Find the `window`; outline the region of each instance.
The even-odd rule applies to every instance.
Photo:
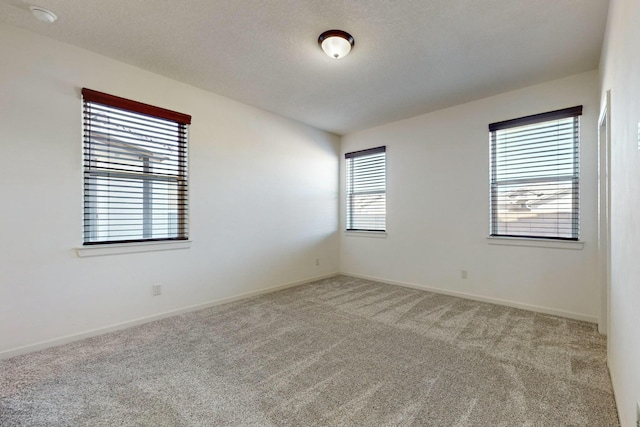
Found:
[[[490,198],[491,204],[491,236],[525,237],[578,240],[579,236],[579,118],[582,113],[582,105],[571,108],[490,124],[491,156]]]
[[[386,146],[345,154],[346,164],[346,229],[356,231],[386,231]]]
[[[82,92],[83,98],[84,142],[84,245],[165,240],[186,240],[188,227],[187,202],[187,126],[192,121],[190,116],[91,90],[84,88]]]

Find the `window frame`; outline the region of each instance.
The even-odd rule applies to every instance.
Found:
[[[373,148],[345,153],[345,232],[384,234],[387,230],[386,203],[386,145]],[[354,174],[355,170],[353,166],[354,159],[372,156],[381,154],[384,154],[383,161],[383,166],[381,176],[383,179],[384,190],[360,191],[354,191],[353,187],[356,183]],[[354,209],[355,197],[359,195],[365,195],[369,194],[384,194],[384,228],[359,228],[353,225],[357,220],[354,216]]]
[[[489,198],[490,212],[490,238],[513,238],[527,240],[546,240],[576,242],[580,242],[580,116],[582,115],[583,105],[576,106],[489,124],[490,140],[490,180],[489,184],[490,190]],[[498,233],[498,213],[499,205],[496,193],[501,185],[512,185],[514,180],[524,185],[528,182],[532,183],[561,181],[558,174],[523,178],[512,179],[512,182],[499,183],[496,175],[497,165],[496,155],[497,131],[550,122],[569,118],[573,118],[572,155],[572,173],[570,174],[572,199],[570,216],[571,220],[571,237],[530,234],[504,234]]]
[[[188,214],[188,127],[191,123],[191,116],[189,115],[89,89],[83,87],[82,92],[83,114],[83,183],[84,187],[83,206],[83,247],[90,247],[100,245],[114,245],[187,241],[189,237]],[[92,107],[118,110],[126,114],[134,114],[138,120],[142,116],[148,116],[151,121],[140,125],[147,127],[152,120],[161,120],[176,125],[177,133],[173,141],[175,145],[177,164],[169,170],[176,175],[168,174],[151,173],[151,162],[148,157],[141,157],[143,172],[135,171],[135,167],[120,164],[118,169],[96,166],[97,162],[93,156],[95,144],[90,128],[94,123],[88,113]],[[97,219],[95,213],[95,205],[91,202],[96,196],[97,190],[91,188],[92,183],[101,178],[107,179],[118,178],[134,181],[139,180],[141,185],[142,223],[138,231],[142,234],[143,238],[126,238],[118,239],[111,235],[101,239],[97,238]],[[176,201],[175,205],[176,219],[175,233],[167,237],[153,237],[151,228],[154,212],[151,187],[154,182],[172,183],[176,189]],[[136,135],[131,128],[120,132]],[[114,161],[109,153],[107,164]],[[107,130],[107,135],[111,137],[111,133]],[[162,196],[170,193],[161,192]],[[131,138],[135,141],[140,141],[140,139]]]

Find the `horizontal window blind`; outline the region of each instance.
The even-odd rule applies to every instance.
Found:
[[[190,116],[83,88],[84,152],[84,245],[162,240],[187,240],[187,205],[188,201],[187,170],[187,126],[191,121]]]
[[[374,148],[345,154],[346,164],[346,229],[356,231],[386,231],[386,146]]]
[[[575,240],[579,239],[579,120],[583,106],[574,107],[497,123],[489,125],[491,145],[491,183],[490,187],[491,217],[491,236],[545,238]]]

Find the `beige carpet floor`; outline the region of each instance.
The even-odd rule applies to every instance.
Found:
[[[305,426],[312,425],[359,426],[615,426],[618,421],[608,370],[605,364],[606,338],[598,333],[595,324],[341,276],[151,323],[0,362],[0,424],[4,426],[160,426],[253,425]]]

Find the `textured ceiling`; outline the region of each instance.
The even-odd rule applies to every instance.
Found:
[[[608,0],[219,0],[37,0],[36,4],[50,9],[60,17],[54,25],[48,25],[35,20],[19,0],[0,0],[0,21],[15,25],[279,114],[337,134],[341,134],[420,114],[525,86],[597,68],[606,24]],[[355,37],[355,46],[350,55],[339,61],[325,56],[317,44],[318,34],[335,27],[349,32]]]

